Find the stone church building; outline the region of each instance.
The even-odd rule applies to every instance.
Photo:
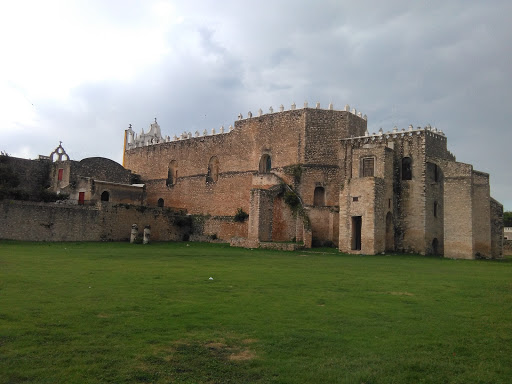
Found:
[[[452,258],[500,258],[502,254],[503,230],[503,207],[490,196],[489,175],[475,170],[471,165],[457,162],[454,155],[447,150],[447,138],[443,132],[431,127],[413,127],[369,134],[367,130],[367,118],[346,106],[344,110],[334,110],[331,104],[328,109],[310,108],[306,105],[299,109],[293,104],[288,111],[282,106],[275,112],[240,115],[234,126],[215,132],[185,132],[179,137],[163,137],[156,119],[147,133],[136,134],[131,127],[125,131],[123,166],[141,177],[144,184],[147,204],[184,210],[190,214],[219,219],[211,222],[209,229],[218,238],[230,241],[234,245],[254,247],[281,242],[303,243],[307,247],[313,245],[337,245],[341,252],[371,254],[393,251],[443,255]],[[250,216],[235,228],[231,223],[244,212]]]

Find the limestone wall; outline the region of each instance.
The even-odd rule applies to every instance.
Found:
[[[469,259],[474,258],[473,237],[473,210],[472,187],[472,166],[467,164],[454,162],[447,162],[443,164],[444,182],[444,256],[452,258],[462,258]]]
[[[489,175],[481,172],[473,171],[472,175],[473,189],[473,194],[472,198],[473,206],[473,238],[474,256],[489,258],[491,257],[491,218],[490,195]]]
[[[180,140],[131,149],[125,152],[125,166],[140,175],[146,184],[147,200],[148,205],[156,205],[159,199],[163,200],[165,206],[186,210],[192,214],[208,214],[214,216],[232,216],[240,207],[246,212],[250,211],[251,193],[252,188],[266,189],[284,182],[293,186],[306,206],[313,206],[315,187],[320,186],[325,189],[325,206],[337,208],[339,188],[342,176],[339,170],[340,138],[355,134],[362,134],[366,126],[365,120],[349,112],[306,108],[275,113],[238,120],[232,132],[196,137],[187,136]],[[296,236],[295,219],[280,201],[265,201],[264,207],[274,214],[274,218],[262,218],[258,224],[260,239],[290,240]],[[271,157],[271,169],[268,177],[260,172],[260,162],[264,154]],[[213,158],[218,167],[213,178],[208,169]],[[324,220],[330,220],[328,215],[318,219],[317,224]],[[258,199],[266,193],[261,192]]]
[[[87,206],[76,206],[51,203],[36,203],[5,200],[0,202],[0,238],[7,239],[30,241],[128,241],[130,234],[131,224],[137,224],[141,232],[145,225],[151,225],[152,239],[156,241],[181,240],[189,229],[176,213],[163,209],[156,209],[126,205],[118,205],[104,204],[95,207]]]

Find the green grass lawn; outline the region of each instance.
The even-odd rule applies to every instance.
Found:
[[[499,262],[453,260],[407,255],[356,256],[339,254],[334,250],[287,252],[240,249],[218,244],[180,243],[155,243],[147,246],[122,243],[23,243],[3,241],[0,245],[0,383],[328,383],[510,383],[512,379],[512,259]]]

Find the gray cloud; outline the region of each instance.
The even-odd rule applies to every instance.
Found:
[[[370,131],[398,127],[435,125],[447,133],[449,148],[460,161],[474,164],[475,168],[491,174],[492,194],[512,210],[512,184],[508,173],[511,113],[508,104],[512,98],[512,84],[509,16],[512,11],[512,3],[505,1],[428,2],[378,1],[347,2],[327,1],[311,4],[288,1],[251,3],[231,2],[174,5],[172,15],[183,18],[177,23],[171,22],[161,31],[168,50],[155,52],[152,64],[141,69],[129,79],[88,81],[72,88],[67,99],[56,102],[42,98],[35,100],[39,126],[27,125],[5,131],[3,145],[8,152],[19,152],[26,146],[38,153],[49,153],[61,139],[73,158],[105,156],[120,162],[122,149],[122,133],[131,122],[137,130],[146,129],[156,116],[164,133],[171,136],[182,132],[216,128],[232,124],[238,114],[283,105],[321,102],[324,107],[331,101],[340,109],[347,103],[368,115]],[[92,27],[97,20],[102,24],[111,23],[113,28],[132,26],[142,28],[154,22],[146,2],[132,1],[129,6],[117,7],[105,2],[94,3],[83,10]],[[141,54],[135,50],[126,62]]]

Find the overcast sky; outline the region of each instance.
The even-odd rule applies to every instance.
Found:
[[[272,107],[321,103],[324,108],[332,101],[335,109],[342,109],[346,103],[367,115],[369,131],[431,124],[444,131],[448,138],[448,148],[458,159],[491,174],[491,194],[512,211],[511,149],[512,57],[512,1],[310,1],[160,1],[140,0],[35,1],[14,0],[0,2],[0,149],[16,157],[35,158],[40,154],[48,155],[61,142],[73,161],[100,155],[121,162],[124,131],[131,122],[137,133],[157,118],[164,136],[232,125],[238,114]]]

